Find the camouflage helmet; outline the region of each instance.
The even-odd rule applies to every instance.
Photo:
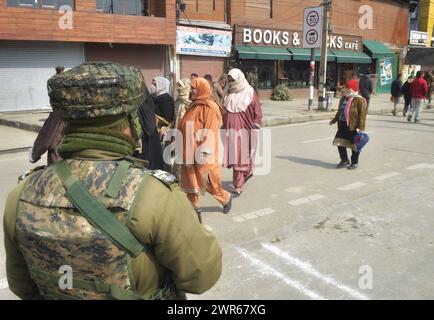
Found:
[[[93,119],[112,116],[127,115],[137,111],[143,101],[145,92],[145,82],[142,73],[137,68],[109,62],[88,62],[75,67],[63,73],[56,75],[49,79],[47,85],[51,105],[54,111],[59,111],[63,120],[79,120]]]

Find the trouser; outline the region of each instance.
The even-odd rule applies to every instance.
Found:
[[[404,116],[405,116],[411,106],[411,99],[405,99],[405,103],[403,112]]]
[[[369,96],[365,96],[367,97],[364,97],[367,103],[366,110],[368,115],[370,103],[371,97]]]
[[[394,108],[393,113],[395,116],[397,112],[397,108],[400,103],[400,97],[395,96],[394,99]]]
[[[338,149],[340,156],[341,160],[344,161],[348,161],[348,156],[347,151],[345,147],[340,147],[339,145]],[[353,150],[352,152],[351,161],[352,164],[358,164],[358,163],[360,152],[357,152]]]
[[[242,189],[245,183],[245,180],[251,176],[253,175],[253,174],[252,170],[241,171],[237,170],[234,167],[233,172],[233,184],[236,189]]]
[[[223,189],[220,181],[213,181],[209,175],[208,181],[206,185],[206,191],[212,195],[217,201],[223,205],[226,205],[229,201],[230,194]],[[199,194],[195,193],[187,193],[187,196],[191,203],[193,204],[194,208],[199,208]]]
[[[415,121],[419,121],[420,119],[422,103],[423,99],[415,98],[413,98],[411,104],[411,106],[410,111],[408,116],[411,121],[412,118],[414,114],[414,119]]]
[[[429,85],[428,90],[427,96],[428,102],[429,103],[431,104],[432,98],[432,86],[430,86]]]

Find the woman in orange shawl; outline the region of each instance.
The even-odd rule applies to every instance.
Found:
[[[232,198],[230,193],[224,190],[221,185],[221,166],[219,162],[219,129],[222,123],[222,118],[220,108],[212,96],[212,92],[208,81],[202,78],[194,78],[191,83],[191,103],[188,110],[179,123],[178,128],[181,132],[183,137],[183,163],[181,166],[181,184],[189,199],[198,213],[200,213],[199,202],[199,193],[205,189],[217,199],[223,206],[223,213],[227,214],[231,210]]]

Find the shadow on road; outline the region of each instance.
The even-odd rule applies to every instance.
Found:
[[[336,168],[336,164],[330,163],[315,159],[310,159],[292,156],[276,156],[276,158],[293,162],[305,165],[307,165],[324,168],[327,169],[334,169]]]

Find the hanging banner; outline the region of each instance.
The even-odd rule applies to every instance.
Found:
[[[231,55],[232,37],[232,31],[221,30],[192,27],[182,26],[178,25],[177,28],[176,51],[177,54],[203,56],[228,57]]]
[[[380,82],[381,86],[388,85],[392,83],[393,81],[393,58],[385,58],[387,59],[382,59],[380,62]]]

